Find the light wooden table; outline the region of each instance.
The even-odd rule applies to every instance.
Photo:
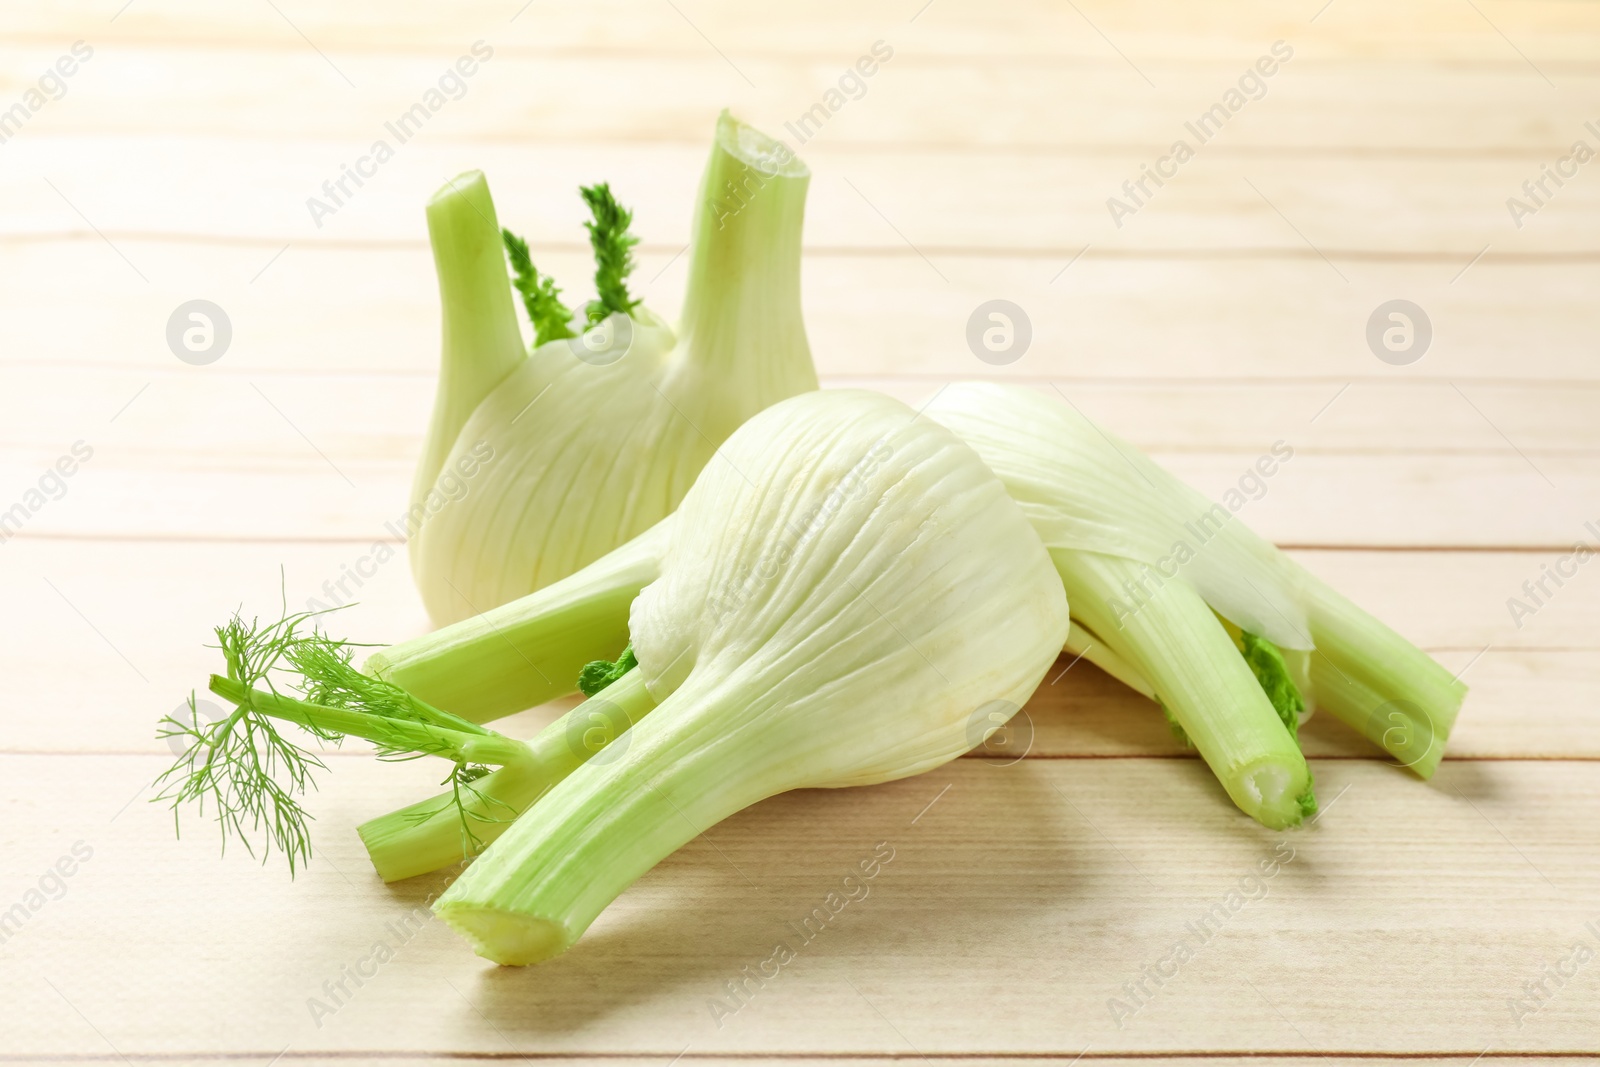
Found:
[[[834,0],[778,12],[724,0],[415,4],[289,0],[77,0],[8,6],[0,19],[0,113],[81,39],[93,53],[0,147],[0,510],[15,504],[76,441],[93,455],[1,545],[0,910],[21,903],[26,919],[0,943],[0,1060],[203,1063],[557,1057],[634,1063],[915,1059],[1309,1063],[1567,1061],[1600,1055],[1600,782],[1599,563],[1589,563],[1518,626],[1506,602],[1600,523],[1599,162],[1583,165],[1517,226],[1507,203],[1580,140],[1600,149],[1600,8],[1580,2],[1306,0],[1228,5]],[[1332,720],[1306,729],[1325,814],[1310,829],[1274,836],[1233,812],[1202,765],[1175,747],[1155,709],[1080,665],[1030,703],[1033,756],[1008,768],[973,759],[878,789],[788,794],[726,821],[628,891],[568,957],[532,970],[495,970],[430,920],[335,1015],[314,1022],[306,1004],[443,885],[430,879],[384,888],[368,870],[352,824],[420,794],[436,769],[339,758],[315,801],[317,861],[295,884],[195,830],[179,843],[145,786],[169,758],[152,728],[213,665],[201,643],[234,606],[272,610],[282,568],[297,603],[366,552],[402,508],[436,363],[436,301],[420,203],[448,175],[485,168],[502,213],[567,285],[583,288],[580,182],[607,178],[636,211],[647,300],[670,317],[680,302],[689,208],[714,116],[723,105],[780,136],[879,40],[894,54],[800,151],[813,168],[804,286],[813,350],[826,383],[876,386],[911,399],[962,376],[1047,383],[1212,494],[1279,439],[1296,453],[1243,518],[1432,652],[1473,686],[1448,760],[1427,785],[1384,762]],[[305,205],[479,39],[494,55],[350,201],[316,227]],[[735,1013],[727,989],[881,841],[895,852],[870,892]],[[1120,228],[1106,206],[1280,40],[1294,53]],[[1116,1021],[1107,1005],[1277,847],[1294,858],[1133,1016]],[[367,580],[349,631],[391,641],[425,625],[404,563]],[[980,364],[962,340],[971,309],[999,296],[1027,310],[1034,343],[1010,366]],[[225,308],[234,336],[220,361],[188,367],[166,347],[167,316],[195,297]],[[1364,338],[1370,314],[1391,299],[1413,300],[1432,321],[1431,347],[1408,366],[1381,362]]]

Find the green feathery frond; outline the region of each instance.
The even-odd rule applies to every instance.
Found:
[[[629,231],[632,221],[632,212],[619,205],[606,182],[593,186],[581,187],[580,191],[594,218],[586,224],[596,263],[595,281],[598,298],[587,305],[586,316],[589,324],[594,325],[615,311],[628,314],[642,301],[630,298],[625,281],[635,266],[631,249],[640,242]]]
[[[170,802],[177,826],[181,806],[194,802],[203,816],[209,800],[222,835],[224,852],[229,837],[237,838],[251,855],[257,854],[250,837],[265,831],[261,857],[264,863],[274,847],[286,857],[291,873],[310,857],[309,816],[298,800],[313,783],[313,772],[326,769],[318,754],[283,736],[271,720],[243,705],[217,722],[201,723],[194,693],[190,693],[187,719],[172,715],[162,718],[158,735],[162,740],[183,739],[186,750],[156,781],[159,792],[153,800]],[[269,674],[279,667],[290,647],[302,637],[298,630],[318,612],[288,615],[265,627],[254,619],[247,625],[239,614],[214,631],[231,679],[249,690],[262,683],[272,686]],[[336,735],[312,728],[307,732],[324,741],[338,741]]]
[[[514,275],[513,286],[521,295],[535,334],[534,345],[539,346],[551,340],[573,338],[576,334],[571,327],[572,312],[560,299],[560,291],[551,275],[541,275],[533,264],[527,242],[507,229],[501,229],[502,237]]]
[[[253,856],[258,852],[251,839],[265,833],[261,849],[263,863],[274,847],[288,858],[291,875],[311,856],[308,814],[299,800],[314,783],[313,772],[327,769],[316,753],[283,735],[279,723],[294,723],[320,741],[338,743],[346,736],[362,737],[377,746],[380,759],[402,760],[434,755],[453,761],[454,803],[462,809],[464,792],[477,796],[471,784],[488,772],[486,766],[520,764],[532,759],[528,746],[427,704],[391,683],[362,674],[350,662],[354,646],[305,627],[319,612],[288,614],[273,623],[245,622],[238,613],[216,632],[228,674],[211,678],[210,691],[236,705],[230,716],[202,725],[193,694],[187,718],[169,716],[162,720],[161,738],[184,738],[187,748],[157,780],[158,800],[171,802],[177,820],[179,807],[192,802],[203,812],[210,801],[225,844],[236,837]],[[287,695],[277,685],[287,676],[300,696]],[[461,809],[463,833],[472,833]]]
[[[460,733],[491,736],[493,731],[437,708],[413,696],[398,685],[363,673],[351,664],[354,645],[314,632],[303,636],[288,646],[284,657],[300,678],[299,689],[306,703],[358,712],[388,720],[421,723]]]
[[[484,765],[458,763],[440,784],[450,786],[451,792],[435,807],[423,807],[405,814],[406,821],[412,825],[422,825],[447,809],[455,809],[460,827],[463,857],[471,858],[482,852],[487,845],[473,828],[473,822],[502,824],[514,821],[520,813],[520,809],[478,788],[475,783],[493,773],[493,768]],[[476,802],[477,808],[469,815],[467,808],[468,802]]]

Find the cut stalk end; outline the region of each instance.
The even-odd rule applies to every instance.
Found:
[[[710,392],[726,401],[722,406],[707,405],[700,429],[713,440],[721,440],[746,419],[778,399],[818,388],[801,309],[801,238],[810,171],[787,146],[723,113],[701,185],[694,223],[689,275],[679,333],[680,374],[689,375],[696,394]]]
[[[1121,557],[1064,549],[1051,549],[1051,556],[1065,584],[1073,613],[1090,633],[1096,634],[1147,683],[1171,719],[1210,767],[1237,807],[1269,828],[1279,829],[1299,823],[1312,784],[1310,772],[1297,743],[1221,623],[1199,594],[1184,582],[1170,582],[1136,612],[1120,608],[1125,583],[1139,578],[1139,565]]]
[[[1264,759],[1246,766],[1229,782],[1224,783],[1230,795],[1242,810],[1270,829],[1283,829],[1300,824],[1305,816],[1315,811],[1316,803],[1303,762],[1297,768],[1281,760]]]
[[[792,178],[809,178],[809,168],[783,143],[736,119],[725,109],[719,114],[716,132],[716,146],[734,161],[776,176]]]
[[[466,940],[477,954],[498,964],[512,966],[525,966],[545,961],[565,952],[575,939],[564,925],[550,920],[496,908],[440,902],[433,907],[442,920]]]

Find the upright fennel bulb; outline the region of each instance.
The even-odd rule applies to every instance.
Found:
[[[464,174],[441,189],[427,208],[444,312],[441,372],[435,410],[413,487],[413,515],[437,489],[454,499],[427,518],[410,539],[413,572],[431,617],[441,625],[480,613],[561,579],[650,528],[673,510],[722,441],[749,417],[779,400],[817,387],[800,310],[801,231],[809,171],[785,147],[722,114],[695,211],[687,294],[678,331],[628,297],[623,281],[629,267],[628,218],[602,186],[584,191],[596,216],[589,229],[597,254],[599,299],[589,306],[586,323],[566,323],[552,284],[539,280],[523,245],[506,236],[541,344],[523,353],[494,206],[481,173]],[[463,492],[456,472],[475,470]]]
[[[687,494],[669,530],[660,576],[635,600],[629,621],[638,665],[617,686],[637,675],[655,706],[606,751],[570,773],[508,828],[435,904],[438,913],[488,958],[511,964],[533,963],[565,951],[623,889],[703,829],[767,796],[795,788],[861,785],[917,774],[957,757],[975,745],[973,722],[994,728],[985,710],[1021,707],[1059,652],[1068,630],[1067,598],[1035,533],[979,457],[946,430],[896,401],[864,391],[829,391],[786,400],[736,430]]]
[[[1075,647],[1093,661],[1105,649],[1108,670],[1158,700],[1213,769],[1239,807],[1271,827],[1293,824],[1313,808],[1310,776],[1294,738],[1295,717],[1302,695],[1357,729],[1424,778],[1436,769],[1466,689],[1431,658],[1333,590],[1214,503],[1071,408],[1033,390],[991,383],[959,383],[943,389],[926,408],[926,416],[950,428],[986,460],[1046,544],[1073,606]]]

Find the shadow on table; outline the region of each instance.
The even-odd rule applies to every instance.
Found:
[[[507,1038],[518,1043],[570,1032],[653,1002],[672,1002],[716,1019],[715,999],[731,1014],[741,1007],[729,984],[752,1003],[777,997],[789,974],[803,975],[810,960],[957,954],[991,945],[992,929],[1029,929],[1084,873],[1081,845],[1099,840],[1060,800],[1033,760],[1007,767],[970,758],[915,778],[873,787],[797,791],[769,799],[724,821],[665,861],[622,895],[563,957],[530,968],[484,968],[462,993]],[[1017,812],[1051,812],[1049,819],[1019,820]],[[778,977],[758,981],[764,962]],[[779,945],[794,955],[783,963]]]
[[[1156,710],[1085,663],[1027,705],[1034,727],[1031,757],[1018,762],[970,756],[920,776],[872,787],[797,791],[768,799],[710,828],[623,893],[563,957],[529,968],[496,968],[483,961],[476,974],[456,979],[472,1008],[518,1050],[624,1016],[652,1016],[651,1006],[706,1013],[705,1024],[785,996],[785,983],[810,983],[871,960],[922,974],[994,951],[994,931],[1037,931],[1037,943],[1009,943],[1007,952],[1054,973],[1070,953],[1071,931],[1085,913],[1104,915],[1105,899],[1206,900],[1287,841],[1296,849],[1290,884],[1316,895],[1325,878],[1315,825],[1295,836],[1275,834],[1237,812],[1204,763],[1176,745]],[[1164,859],[1199,842],[1228,856],[1213,884],[1184,884]],[[450,879],[439,874],[394,886],[397,895],[418,902],[443,890]],[[1318,785],[1323,804],[1337,803],[1340,774]],[[861,864],[887,854],[874,878],[863,878]],[[1358,768],[1366,761],[1335,759],[1322,766]],[[1396,768],[1396,787],[1422,785]],[[1114,758],[1058,759],[1087,753]]]

